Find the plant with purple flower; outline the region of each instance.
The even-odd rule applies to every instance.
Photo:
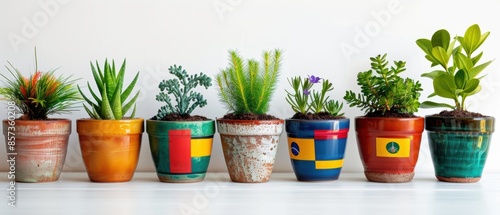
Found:
[[[289,84],[293,87],[293,94],[286,89],[287,95],[286,100],[292,108],[296,113],[307,114],[314,114],[327,113],[334,117],[343,115],[344,114],[339,112],[342,110],[343,104],[337,101],[329,98],[331,97],[326,94],[333,90],[333,84],[328,81],[327,79],[323,79],[317,76],[312,75],[303,78],[299,76],[288,79]],[[321,80],[322,87],[320,91],[312,90],[313,85],[320,83]]]

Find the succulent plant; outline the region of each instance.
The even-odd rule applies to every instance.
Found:
[[[212,79],[206,75],[202,73],[190,75],[180,66],[172,65],[174,66],[169,67],[169,73],[174,75],[178,79],[172,79],[164,80],[159,84],[160,92],[156,97],[156,100],[160,102],[165,102],[166,104],[159,109],[155,119],[161,119],[170,114],[177,114],[183,117],[188,117],[197,106],[203,107],[207,104],[207,100],[203,98],[202,93],[191,91],[199,85],[205,87],[206,90],[211,84]],[[171,94],[177,103],[176,105],[172,104]]]
[[[94,101],[91,100],[84,94],[78,85],[78,89],[80,93],[89,106],[84,105],[85,109],[91,118],[96,119],[118,120],[123,119],[126,113],[133,107],[133,110],[129,118],[134,118],[136,109],[136,104],[135,104],[140,92],[139,90],[127,103],[127,99],[131,94],[139,76],[139,72],[138,71],[131,83],[123,91],[126,64],[126,60],[124,60],[117,74],[114,59],[110,65],[106,59],[102,70],[96,60],[96,66],[94,66],[91,61],[91,69],[99,94],[98,96],[87,81],[87,85]]]
[[[325,112],[332,116],[341,116],[344,114],[339,112],[342,110],[343,104],[327,96],[327,92],[333,91],[333,84],[327,79],[323,79],[319,77],[313,75],[303,78],[299,77],[295,77],[288,80],[294,91],[291,94],[288,90],[286,100],[292,108],[296,113],[307,114],[311,112],[314,114],[318,114],[322,112]],[[319,84],[323,80],[321,84],[322,87],[320,92],[311,89],[315,84]]]

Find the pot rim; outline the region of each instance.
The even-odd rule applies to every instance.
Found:
[[[421,116],[400,118],[398,117],[372,117],[360,116],[356,116],[355,119],[371,119],[388,120],[403,120],[401,121],[412,120],[423,119],[426,118]]]
[[[290,121],[307,122],[312,123],[319,122],[317,123],[321,122],[338,121],[346,121],[351,119],[347,117],[346,118],[336,119],[296,119],[286,118],[285,121]]]
[[[254,122],[270,122],[268,123],[278,122],[283,123],[284,121],[284,119],[265,120],[240,120],[230,119],[216,118],[216,120],[217,122],[222,121],[220,122],[236,123],[241,122],[239,123],[246,124]]]
[[[123,121],[144,121],[144,118],[139,118],[135,117],[137,118],[123,118],[119,120],[115,120],[101,119],[85,118],[81,118],[76,120],[77,122],[81,121],[82,122],[101,121],[105,121],[110,122],[114,121],[118,122]]]
[[[447,119],[464,120],[483,120],[494,119],[496,118],[492,116],[474,117],[452,117],[448,116],[430,115],[426,115],[425,118],[432,118]]]

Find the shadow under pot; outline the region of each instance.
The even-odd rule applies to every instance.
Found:
[[[493,117],[459,118],[435,116],[426,116],[425,127],[427,131],[430,149],[436,177],[440,181],[465,183],[476,182],[480,180],[488,154],[491,139],[494,128],[495,119]]]

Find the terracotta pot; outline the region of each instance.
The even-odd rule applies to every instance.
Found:
[[[421,138],[424,127],[424,117],[406,118],[361,117],[355,117],[355,123],[359,153],[364,167],[366,177],[369,181],[378,182],[407,182],[412,180],[414,176],[414,168],[417,162],[419,154]]]
[[[293,169],[298,181],[309,181],[338,180],[343,164],[349,127],[349,119],[327,120],[310,120],[286,119],[285,127],[287,132],[289,152]]]
[[[136,119],[113,120],[77,119],[77,131],[79,135],[80,146],[84,163],[90,180],[94,182],[125,182],[131,180],[135,171],[138,161],[140,151],[142,135],[144,130],[143,119],[135,118]]]
[[[270,179],[278,147],[280,135],[283,130],[283,120],[237,120],[217,119],[217,129],[220,135],[222,147],[226,164],[231,180],[235,182],[242,182],[253,183],[266,182]]]
[[[213,141],[213,136],[215,132],[215,120],[205,121],[168,121],[146,120],[146,130],[148,134],[151,152],[159,180],[163,182],[172,182],[176,183],[193,182],[198,182],[203,180],[206,174],[211,156],[212,145]]]
[[[491,138],[494,128],[495,119],[491,117],[465,118],[459,118],[435,116],[426,116],[425,128],[428,132],[428,138],[436,176],[438,180],[448,182],[458,182],[463,183],[472,182],[476,182],[480,180],[487,157]]]
[[[66,119],[52,119],[50,120],[19,120],[11,121],[3,120],[3,133],[6,139],[7,153],[7,160],[15,156],[15,179],[19,182],[44,182],[57,181],[63,168],[67,151],[68,142],[71,131],[71,121]],[[14,130],[10,129],[12,126],[8,122],[14,122]],[[8,140],[8,137],[14,137],[14,139]],[[11,145],[15,148],[10,148]]]

